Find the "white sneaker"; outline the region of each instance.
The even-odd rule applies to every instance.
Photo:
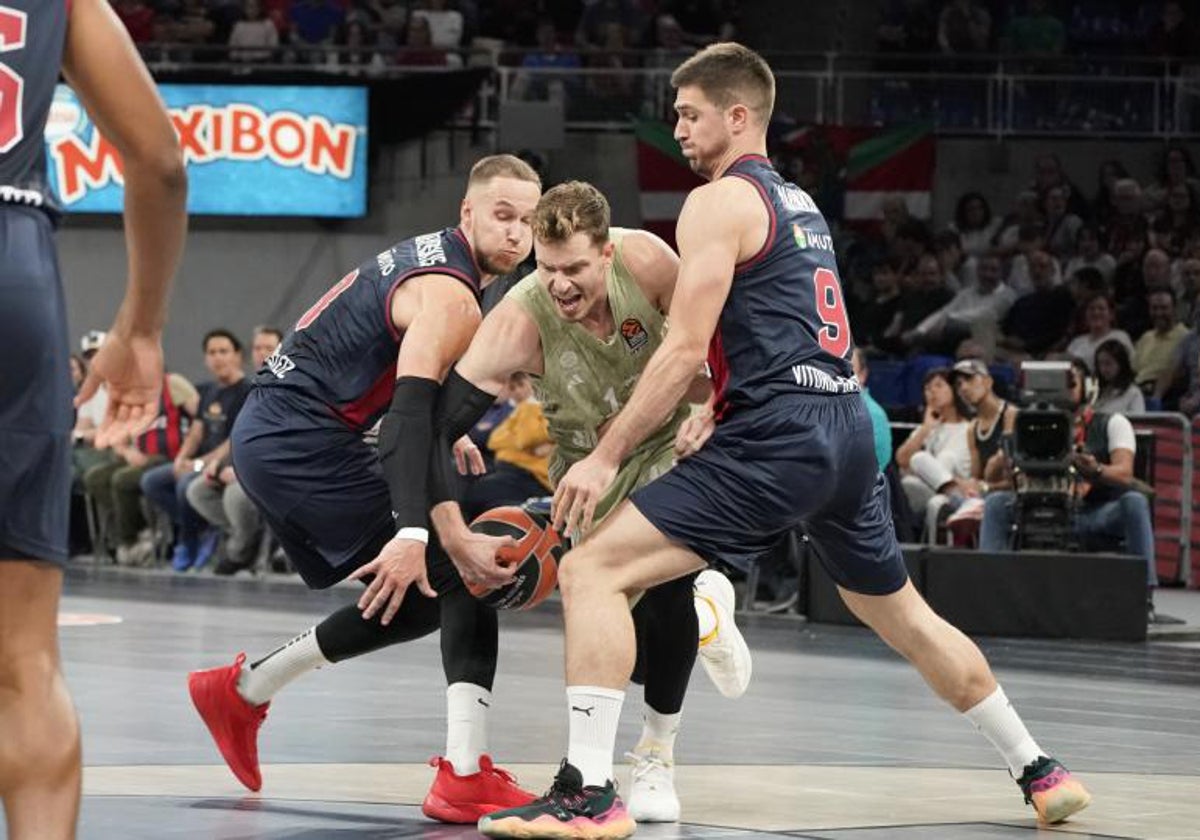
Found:
[[[696,579],[694,587],[695,596],[708,602],[715,611],[717,620],[716,628],[709,638],[700,642],[699,657],[708,676],[721,694],[729,698],[737,698],[744,694],[749,684],[752,671],[752,658],[747,645],[734,620],[735,594],[731,582],[720,572],[710,569],[700,573]]]
[[[679,820],[681,807],[674,785],[674,767],[672,762],[667,762],[654,755],[644,755],[629,751],[625,756],[633,761],[630,790],[625,802],[628,813],[636,822],[674,822]]]

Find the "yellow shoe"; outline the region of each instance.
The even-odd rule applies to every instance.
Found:
[[[1021,777],[1017,782],[1023,793],[1027,804],[1032,804],[1036,811],[1039,822],[1050,824],[1060,823],[1087,806],[1091,800],[1091,796],[1081,783],[1057,760],[1042,755],[1032,763],[1025,767]]]

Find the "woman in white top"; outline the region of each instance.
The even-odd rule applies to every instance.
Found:
[[[953,221],[948,228],[958,233],[961,241],[961,250],[969,257],[979,257],[990,252],[993,246],[993,241],[1001,226],[1001,219],[994,216],[985,197],[980,192],[969,192],[962,195],[957,202]]]
[[[971,478],[971,457],[968,436],[969,410],[952,383],[952,372],[946,368],[935,368],[926,374],[923,387],[924,403],[924,419],[897,450],[895,460],[902,473],[902,483],[911,508],[925,517],[928,538],[933,539],[937,514],[948,498],[945,493],[954,488],[958,481]]]
[[[1072,340],[1066,350],[1067,354],[1079,358],[1088,366],[1090,371],[1095,372],[1095,354],[1098,347],[1106,341],[1115,340],[1123,344],[1131,357],[1133,353],[1133,344],[1126,332],[1114,327],[1115,315],[1113,305],[1106,295],[1096,295],[1086,305],[1084,318],[1087,331]]]
[[[1095,351],[1095,364],[1096,374],[1099,385],[1099,393],[1094,407],[1097,412],[1108,414],[1118,413],[1127,415],[1145,413],[1144,395],[1134,382],[1134,373],[1129,354],[1120,341],[1109,339],[1101,344]]]
[[[272,51],[278,44],[278,31],[274,23],[264,16],[260,0],[246,0],[244,6],[244,19],[239,21],[233,26],[228,42],[231,47],[258,47],[267,49],[247,49],[231,50],[230,54],[231,60],[258,63],[269,61],[272,56]]]

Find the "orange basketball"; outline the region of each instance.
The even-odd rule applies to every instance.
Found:
[[[513,579],[501,587],[490,589],[468,584],[467,589],[475,596],[496,609],[513,610],[530,609],[545,600],[557,585],[557,566],[564,550],[562,539],[546,518],[514,506],[506,506],[487,511],[474,520],[469,527],[475,532],[495,536],[509,536],[516,540],[516,545],[502,551],[499,556],[501,563],[518,565]]]

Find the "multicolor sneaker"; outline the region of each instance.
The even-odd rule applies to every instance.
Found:
[[[674,784],[674,762],[665,760],[655,754],[645,754],[634,751],[626,753],[626,757],[633,761],[627,807],[629,815],[637,822],[676,822],[680,819],[681,806]]]
[[[262,783],[257,751],[257,734],[267,714],[269,702],[256,706],[243,699],[237,691],[237,684],[246,656],[241,652],[232,665],[190,673],[188,679],[189,692],[195,707],[206,725],[227,765],[240,782],[252,791],[259,791]]]
[[[499,810],[521,807],[532,802],[535,796],[519,787],[513,774],[495,766],[490,756],[485,754],[479,757],[479,771],[473,774],[459,775],[455,773],[452,763],[443,757],[433,757],[429,763],[438,769],[432,785],[422,805],[422,812],[431,819],[445,823],[462,824],[476,824],[481,817]]]
[[[603,787],[591,786],[583,787],[581,772],[564,759],[549,791],[542,797],[523,807],[496,812],[481,818],[477,826],[480,833],[489,837],[554,838],[561,840],[622,840],[635,832],[636,824],[627,812],[611,780]]]
[[[1061,763],[1052,758],[1041,756],[1025,767],[1017,783],[1023,792],[1026,804],[1033,804],[1039,821],[1048,824],[1055,824],[1063,821],[1089,804],[1092,797]]]
[[[694,584],[694,597],[706,602],[714,612],[716,623],[714,630],[699,641],[699,658],[709,678],[722,695],[728,698],[737,698],[744,694],[749,684],[752,670],[752,658],[748,647],[734,620],[735,597],[734,588],[726,576],[715,570],[710,569],[699,573]]]

